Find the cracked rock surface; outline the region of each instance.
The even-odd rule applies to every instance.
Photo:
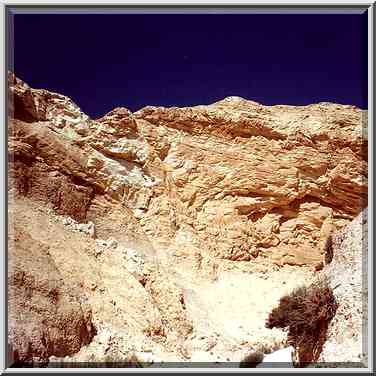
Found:
[[[285,331],[265,329],[264,324],[268,311],[277,304],[280,297],[300,285],[309,283],[325,261],[325,245],[330,234],[345,228],[367,205],[367,112],[352,106],[329,103],[319,103],[306,106],[267,106],[238,97],[229,97],[213,104],[182,108],[146,107],[134,113],[123,107],[117,108],[97,119],[91,119],[68,97],[42,89],[34,89],[10,72],[8,76],[10,110],[8,120],[9,215],[16,237],[9,242],[14,265],[27,270],[32,254],[25,258],[25,238],[35,252],[35,259],[51,271],[43,275],[35,274],[35,286],[55,282],[73,308],[61,321],[75,315],[68,332],[55,331],[48,346],[42,344],[41,324],[53,327],[52,312],[68,308],[46,298],[47,291],[34,287],[39,298],[31,305],[24,303],[24,292],[14,294],[11,319],[12,349],[27,358],[51,358],[55,362],[86,361],[109,362],[135,356],[147,362],[239,362],[248,351],[271,352],[287,346]],[[346,269],[335,255],[332,263],[321,272]],[[360,298],[359,291],[348,297],[339,287],[338,292],[348,304]],[[9,274],[16,281],[12,288],[23,290],[28,283]],[[20,320],[21,315],[31,315],[30,321]],[[77,330],[82,324],[86,331]]]

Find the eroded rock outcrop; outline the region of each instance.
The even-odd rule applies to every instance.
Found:
[[[368,320],[368,212],[366,208],[348,225],[333,235],[333,239],[328,250],[328,262],[321,273],[326,277],[338,303],[338,308],[335,316],[329,326],[327,339],[319,360],[322,364],[330,363],[337,367],[345,366],[350,363],[359,367],[367,367],[368,361],[368,338],[367,334]]]
[[[309,279],[324,261],[328,236],[350,222],[367,204],[367,151],[366,112],[352,106],[322,103],[305,106],[266,106],[237,97],[230,97],[211,105],[182,108],[146,107],[134,113],[125,108],[117,108],[98,119],[90,119],[68,97],[39,89],[33,89],[10,73],[8,77],[10,110],[8,119],[9,199],[15,210],[14,217],[30,240],[48,248],[50,256],[64,281],[69,281],[82,288],[91,307],[98,334],[90,344],[79,349],[88,340],[79,341],[66,352],[41,352],[61,359],[66,353],[77,352],[76,360],[99,361],[108,355],[113,359],[152,349],[166,359],[173,355],[174,361],[199,359],[210,343],[210,359],[226,360],[234,354],[255,347],[262,336],[273,350],[285,346],[283,333],[264,333],[258,322],[250,324],[254,317],[264,319],[264,312],[297,283]],[[230,322],[226,318],[233,310],[226,293],[237,295],[239,315]],[[70,231],[65,222],[73,223],[78,228],[95,228],[95,235]],[[260,285],[270,279],[255,297],[249,297],[248,286]],[[221,315],[215,319],[203,302],[210,302]],[[268,299],[260,308],[256,302],[244,302],[248,299]],[[253,329],[252,334],[242,327],[243,322]],[[56,224],[53,218],[57,215],[65,219]],[[64,335],[56,334],[57,341],[64,341]],[[249,309],[255,310],[253,317],[247,317]],[[34,326],[39,326],[39,318],[33,318]],[[207,292],[199,292],[202,285],[207,286]]]
[[[10,74],[10,90],[14,97],[14,119],[10,123],[10,149],[15,151],[15,167],[22,170],[15,182],[15,187],[28,185],[18,180],[38,175],[40,169],[49,170],[49,176],[63,174],[68,176],[61,193],[65,198],[67,189],[86,204],[77,216],[83,218],[95,194],[106,195],[127,206],[144,231],[157,247],[162,244],[174,244],[178,235],[191,239],[210,256],[232,260],[269,259],[276,264],[315,265],[321,262],[323,257],[323,245],[329,233],[344,226],[366,206],[367,194],[367,163],[366,112],[352,106],[323,103],[306,106],[266,106],[237,97],[230,97],[211,105],[186,108],[147,107],[133,114],[125,108],[118,108],[97,120],[88,119],[67,97],[31,88]],[[19,165],[17,154],[34,165],[31,170]],[[22,108],[33,114],[28,119],[23,115]],[[32,163],[34,157],[39,163]]]
[[[71,355],[79,351],[81,347],[89,343],[95,334],[95,329],[93,325],[91,307],[86,303],[87,299],[83,291],[62,278],[52,258],[46,245],[34,240],[15,223],[9,231],[9,271],[8,275],[9,297],[9,334],[8,341],[12,360],[17,363],[42,363],[47,361],[50,356],[62,356]]]
[[[283,106],[265,106],[239,98],[228,98],[212,105],[189,108],[162,108],[148,107],[135,113],[141,129],[153,145],[158,142],[156,149],[169,150],[163,159],[166,185],[174,203],[169,212],[174,217],[177,227],[189,223],[193,230],[217,256],[237,260],[251,260],[259,255],[271,258],[279,263],[305,264],[314,263],[320,259],[320,247],[331,228],[341,227],[349,219],[353,218],[365,204],[367,187],[366,181],[365,140],[363,136],[364,114],[356,108],[325,103],[303,107]],[[151,203],[148,212],[160,215],[166,199],[156,198],[158,209]],[[166,145],[161,147],[162,140]],[[146,212],[145,221],[149,218]]]

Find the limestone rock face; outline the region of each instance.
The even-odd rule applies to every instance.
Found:
[[[18,245],[9,251],[11,280],[21,264],[25,278],[17,278],[17,289],[11,289],[9,322],[11,342],[15,351],[14,359],[24,363],[32,358],[49,359],[59,363],[64,358],[68,362],[102,362],[110,356],[114,362],[124,361],[135,352],[159,349],[173,351],[192,330],[192,325],[184,309],[180,289],[169,275],[160,273],[159,265],[154,259],[152,245],[143,239],[131,238],[127,232],[136,232],[137,228],[126,227],[127,213],[116,208],[115,203],[111,207],[111,217],[98,211],[103,217],[96,221],[98,238],[93,239],[87,231],[88,226],[64,215],[59,215],[39,201],[26,197],[14,197],[10,207],[9,217],[14,219],[9,231],[17,224],[17,238],[25,239],[21,246],[10,237],[10,245]],[[80,323],[80,312],[73,302],[77,295],[85,309],[89,309],[90,317],[96,334],[79,342],[75,335],[76,322]],[[64,304],[62,313],[60,306],[54,307],[56,286],[59,304]],[[44,337],[53,344],[46,350]],[[112,227],[111,234],[101,221]],[[101,201],[95,201],[92,205],[101,206]],[[27,349],[31,341],[32,351]],[[69,299],[63,296],[69,292]],[[67,342],[65,347],[58,345]],[[65,325],[67,330],[60,330]],[[61,279],[65,285],[60,286]],[[55,330],[55,325],[61,325]],[[72,321],[65,323],[68,318]],[[32,299],[29,303],[29,294]]]
[[[8,341],[13,361],[18,362],[46,362],[51,355],[60,356],[70,355],[80,350],[81,346],[88,344],[95,334],[95,329],[92,323],[92,314],[90,306],[86,302],[85,294],[78,288],[73,286],[70,281],[64,281],[49,253],[48,246],[35,241],[15,223],[10,231],[9,246],[9,271],[8,275],[9,293],[9,334]]]
[[[107,132],[120,136],[129,134],[130,135],[132,131],[135,132],[137,131],[137,126],[136,122],[131,113],[128,109],[124,108],[116,108],[111,111],[101,118],[96,121],[100,123],[106,128],[107,128]]]
[[[359,367],[367,367],[368,361],[368,340],[367,336],[368,316],[368,282],[367,277],[368,273],[368,210],[365,209],[348,225],[333,235],[331,254],[333,259],[324,267],[321,273],[326,277],[339,305],[335,316],[330,323],[326,343],[318,361],[326,363],[333,363],[336,367],[340,367],[350,362]]]
[[[157,233],[159,238],[164,236],[175,237],[178,229],[188,234],[193,234],[205,249],[217,257],[235,260],[251,260],[258,257],[266,257],[278,264],[315,264],[321,260],[323,242],[331,231],[342,226],[355,216],[366,204],[367,190],[367,164],[366,159],[367,141],[364,135],[364,112],[354,107],[323,103],[303,107],[283,106],[265,106],[239,98],[231,97],[212,105],[187,108],[175,108],[147,107],[135,113],[140,131],[158,154],[164,174],[164,193],[152,198],[142,218],[146,228],[152,233]],[[171,218],[165,222],[159,221],[158,225],[152,220],[155,216]]]
[[[15,251],[10,254],[10,333],[13,355],[21,361],[50,358],[55,361],[122,361],[136,353],[153,354],[156,358],[174,361],[230,361],[262,345],[272,351],[285,346],[285,333],[264,329],[265,315],[282,295],[311,279],[324,260],[328,236],[347,225],[367,206],[367,147],[366,112],[352,106],[322,103],[305,106],[266,106],[235,96],[210,105],[180,108],[146,107],[134,113],[125,108],[117,108],[98,119],[92,119],[67,97],[41,89],[34,89],[9,72],[8,160],[9,216],[17,226]],[[334,262],[343,273],[343,264]],[[29,326],[22,321],[27,315]]]
[[[32,89],[10,73],[9,78],[10,92],[13,96],[13,117],[10,121],[10,149],[14,156],[14,186],[23,194],[34,195],[26,180],[51,179],[63,202],[67,202],[70,192],[83,204],[54,204],[58,208],[69,206],[68,212],[84,218],[93,201],[104,195],[128,207],[131,221],[136,221],[156,248],[166,245],[180,249],[194,246],[206,255],[222,259],[247,261],[268,260],[278,265],[316,265],[323,260],[323,245],[330,232],[343,226],[356,216],[367,203],[367,157],[366,112],[353,106],[323,103],[306,106],[266,106],[237,97],[230,97],[210,105],[181,108],[146,107],[133,114],[125,108],[118,108],[97,120],[90,119],[67,97],[41,90]],[[46,195],[50,201],[57,201],[52,195]]]

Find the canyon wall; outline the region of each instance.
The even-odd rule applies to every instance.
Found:
[[[9,124],[9,153],[14,162],[10,167],[11,185],[18,193],[47,201],[58,211],[82,221],[93,220],[110,209],[113,201],[126,207],[128,215],[125,225],[130,232],[143,233],[156,247],[169,246],[190,254],[204,253],[211,257],[232,260],[251,261],[263,259],[278,265],[316,265],[322,261],[324,243],[330,232],[344,226],[367,205],[367,145],[366,112],[353,106],[328,103],[320,103],[307,106],[266,106],[237,97],[229,97],[214,104],[183,108],[146,107],[134,113],[124,108],[117,108],[97,120],[90,119],[67,97],[44,90],[33,89],[10,73],[11,118]]]
[[[367,112],[353,106],[325,103],[302,106],[267,106],[237,97],[229,97],[213,104],[182,108],[146,107],[134,113],[125,108],[116,108],[99,119],[91,119],[68,97],[42,89],[33,89],[13,74],[8,73],[8,178],[10,263],[8,277],[11,290],[10,339],[14,357],[23,360],[70,356],[82,347],[77,359],[88,361],[127,354],[136,349],[152,348],[163,357],[181,361],[209,356],[208,349],[231,361],[235,351],[247,350],[264,342],[271,348],[283,346],[284,333],[269,332],[263,326],[267,313],[283,294],[305,281],[309,282],[315,270],[323,269],[328,236],[349,223],[367,206],[367,177],[368,169]],[[235,320],[229,320],[234,300],[238,304]],[[30,317],[30,322],[20,321],[19,317]]]

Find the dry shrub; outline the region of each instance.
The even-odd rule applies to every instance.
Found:
[[[275,327],[280,328],[288,328],[288,342],[297,350],[299,365],[303,366],[318,360],[321,351],[326,339],[326,335],[329,323],[334,316],[338,306],[332,290],[324,279],[308,287],[303,287],[296,289],[289,295],[281,298],[278,307],[273,309],[266,322],[266,327],[271,328]]]

